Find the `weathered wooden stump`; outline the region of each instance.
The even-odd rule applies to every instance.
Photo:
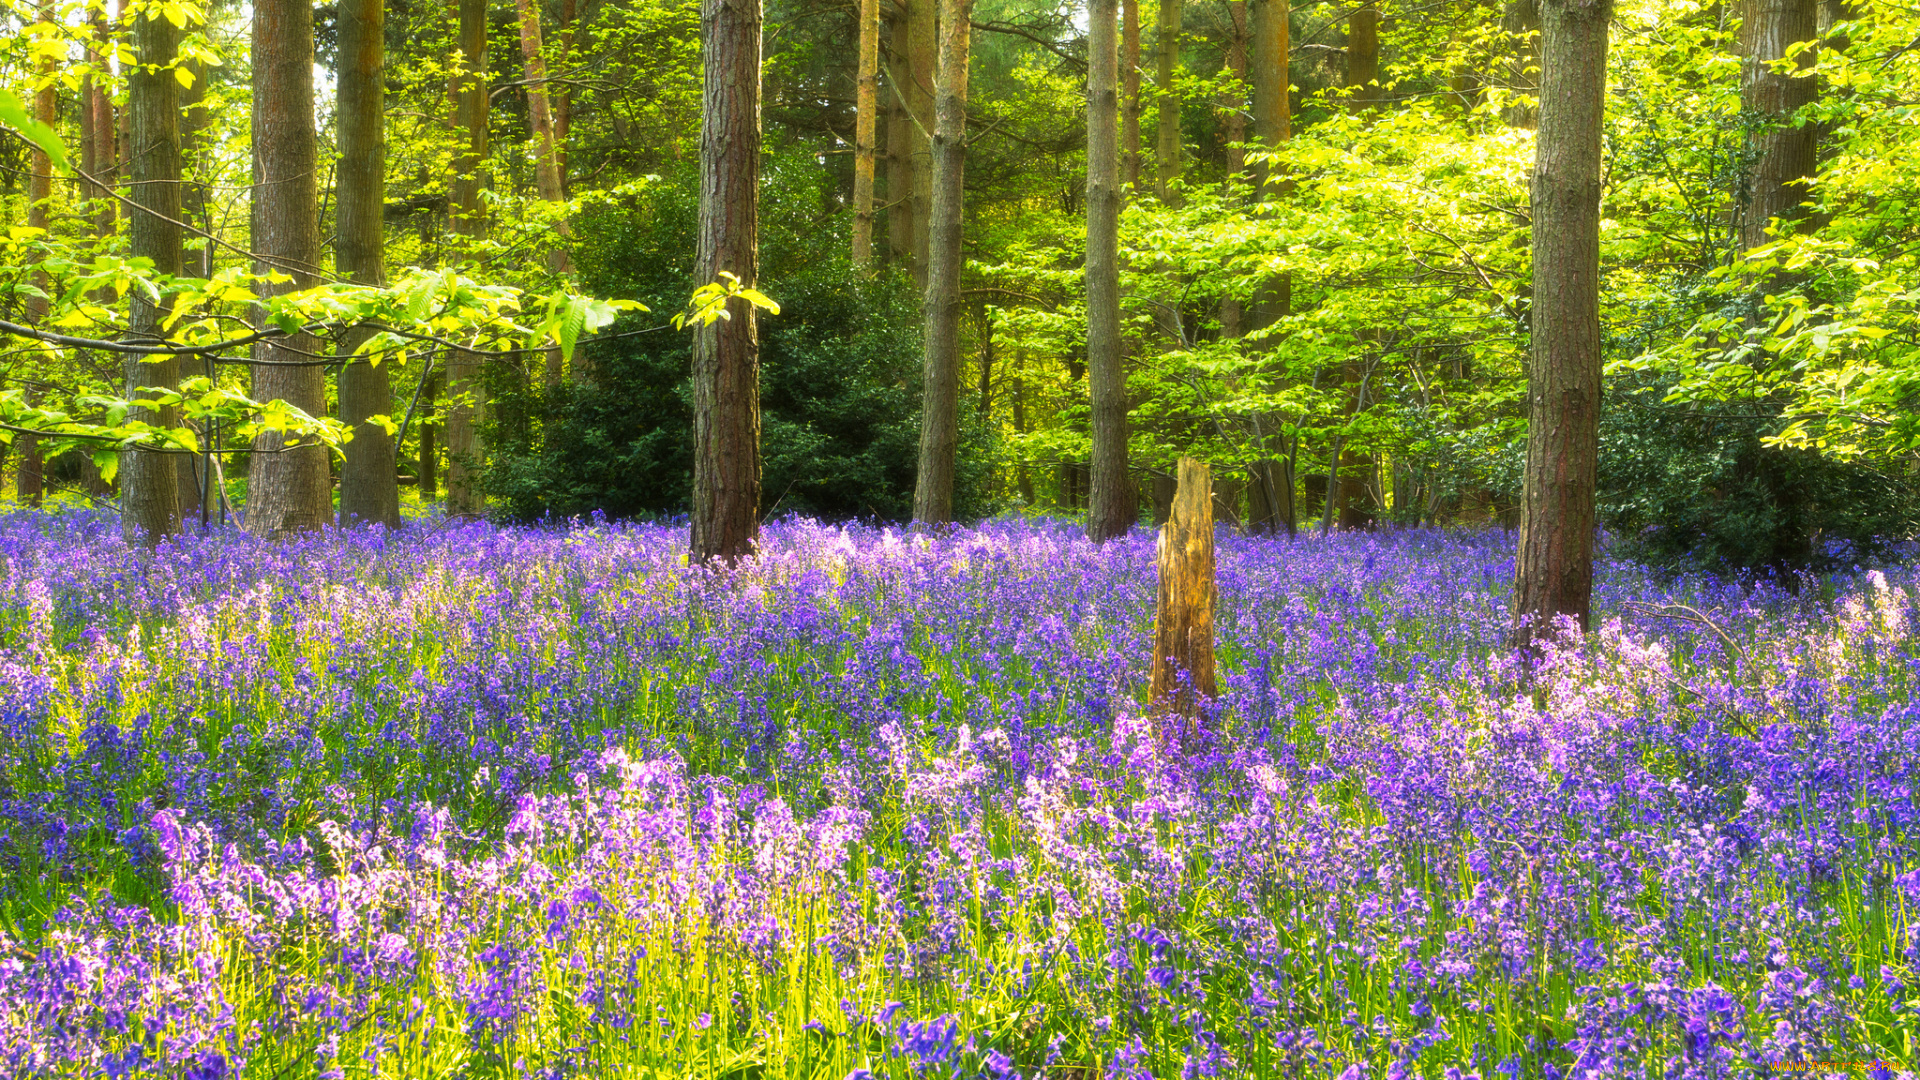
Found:
[[[1217,694],[1213,628],[1215,573],[1211,478],[1207,464],[1183,457],[1178,464],[1177,489],[1168,521],[1161,530],[1158,542],[1158,596],[1151,684],[1152,707],[1162,742],[1170,742],[1175,731],[1184,731],[1200,714],[1202,703]]]

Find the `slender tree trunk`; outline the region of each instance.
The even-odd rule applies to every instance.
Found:
[[[1288,91],[1290,48],[1288,0],[1252,0],[1250,16],[1252,51],[1249,77],[1252,93],[1253,137],[1263,149],[1277,150],[1290,139],[1290,100]],[[1277,456],[1271,440],[1278,439],[1281,425],[1276,417],[1255,416],[1256,441],[1262,455],[1249,470],[1249,527],[1252,532],[1271,534],[1284,530],[1290,537],[1296,531],[1295,482],[1291,455]],[[1247,316],[1248,330],[1267,328],[1290,312],[1291,276],[1279,273],[1257,290]],[[1253,170],[1254,198],[1263,204],[1282,197],[1276,169],[1264,165]]]
[[[427,380],[426,386],[421,390],[421,412],[417,421],[419,429],[418,468],[419,499],[424,503],[435,497],[437,493],[435,436],[438,425],[434,420],[438,387],[441,377],[438,373],[430,372],[424,376]]]
[[[1182,171],[1183,157],[1180,124],[1180,100],[1178,83],[1181,71],[1180,55],[1183,0],[1161,0],[1158,34],[1158,122],[1156,144],[1157,181],[1156,193],[1163,202],[1173,203],[1172,190]]]
[[[338,137],[336,270],[341,277],[357,283],[377,286],[385,284],[383,213],[385,195],[384,68],[384,0],[339,0],[337,11],[339,50],[337,117]],[[386,429],[368,418],[392,413],[390,367],[362,360],[346,364],[339,375],[339,417],[354,433],[346,447],[340,486],[341,522],[378,522],[392,529],[400,526],[396,449]],[[355,350],[373,334],[372,329],[356,329],[347,336],[345,347]]]
[[[450,190],[450,216],[453,231],[475,242],[486,238],[487,224],[482,194],[488,184],[489,126],[487,0],[458,0],[462,62],[453,79],[452,90],[456,103],[456,128],[466,136],[466,151],[455,161]],[[482,353],[455,349],[448,357],[444,435],[447,458],[447,512],[454,517],[476,517],[485,511],[485,498],[480,485],[481,461],[484,451],[477,429],[484,413],[486,391],[481,379]]]
[[[212,227],[207,209],[208,195],[200,174],[205,142],[203,131],[206,124],[205,92],[207,65],[199,61],[184,61],[182,65],[192,80],[175,91],[178,108],[181,176],[181,220],[211,232]],[[203,517],[201,499],[203,490],[217,502],[218,493],[213,490],[211,460],[204,451],[201,455],[174,455],[182,519],[190,525]],[[198,251],[184,254],[184,272],[190,276],[212,277],[214,245],[204,242]],[[206,375],[205,365],[182,361],[182,377]]]
[[[182,237],[176,222],[181,214],[180,155],[175,77],[170,69],[176,56],[181,31],[156,10],[133,20],[132,37],[137,63],[129,66],[129,83],[131,199],[140,207],[128,219],[131,255],[151,259],[157,273],[178,276],[183,272]],[[123,497],[123,530],[130,543],[152,544],[182,530],[177,464],[173,455],[135,450],[122,456],[121,482]],[[148,391],[177,388],[180,362],[176,356],[152,364],[130,355],[125,362],[128,394],[131,398]],[[130,327],[136,335],[155,335],[166,312],[135,289],[131,294]],[[170,427],[179,423],[177,408],[134,409],[131,418]]]
[[[564,210],[565,195],[561,164],[562,158],[551,106],[543,46],[539,0],[517,0],[520,39],[530,121],[534,142],[536,185],[540,198],[557,215],[552,226],[560,240],[549,247],[547,261],[549,271],[557,275],[568,273],[572,267],[566,243],[570,236],[570,226]],[[560,349],[555,346],[544,349],[545,380],[548,387],[557,387],[565,381],[564,358]]]
[[[1584,630],[1589,623],[1601,364],[1598,312],[1601,145],[1611,0],[1542,0],[1542,73],[1536,163],[1532,178],[1533,252],[1532,338],[1529,365],[1529,427],[1516,577],[1516,638],[1522,646],[1547,633],[1555,616],[1571,615]]]
[[[1118,156],[1117,23],[1116,0],[1091,0],[1089,11],[1086,288],[1088,369],[1091,401],[1092,457],[1088,536],[1097,542],[1127,535],[1137,514],[1127,472],[1128,447],[1126,385],[1120,327],[1118,260],[1118,221],[1121,199]]]
[[[935,178],[932,162],[931,138],[936,125],[935,83],[938,60],[937,0],[906,0],[909,9],[908,24],[910,79],[907,85],[907,102],[911,117],[907,127],[914,167],[912,172],[913,274],[917,285],[924,290],[928,283]]]
[[[572,93],[565,84],[553,84],[551,92],[556,160],[564,194],[568,172],[568,150],[572,108]],[[576,0],[560,0],[558,34],[563,75],[572,62],[576,20]]]
[[[29,153],[29,174],[27,224],[30,229],[49,230],[52,192],[52,161],[46,153],[36,147]],[[20,450],[16,474],[15,494],[17,502],[40,506],[44,488],[44,464],[36,436],[23,435],[18,438]],[[52,127],[57,114],[56,86],[51,82],[37,90],[33,100],[34,119]],[[49,302],[41,297],[28,296],[24,303],[31,322],[39,323],[49,314]],[[38,15],[43,22],[53,23],[56,17],[51,0],[42,0]],[[40,76],[50,78],[57,73],[57,63],[51,58],[44,58],[40,65]],[[34,275],[34,284],[44,290],[48,283],[44,272]]]
[[[702,0],[704,73],[700,231],[695,273],[699,283],[715,281],[720,271],[729,271],[749,286],[757,280],[757,225],[761,130],[760,79],[763,16],[760,0]],[[731,564],[750,555],[756,542],[761,478],[757,329],[754,309],[742,300],[729,301],[729,316],[694,332],[693,365],[695,463],[691,556],[696,561],[719,559]]]
[[[852,242],[852,263],[863,270],[870,265],[874,215],[873,198],[878,97],[879,15],[879,0],[860,0],[858,16],[858,60],[856,98],[855,170],[853,191],[854,215]]]
[[[86,83],[87,100],[84,106],[88,112],[92,137],[93,171],[102,184],[93,190],[96,235],[102,238],[111,237],[116,231],[117,205],[106,190],[117,185],[118,161],[115,112],[105,78],[90,77]],[[95,10],[91,22],[95,45],[89,48],[89,60],[96,71],[105,72],[112,35],[105,10]]]
[[[1121,137],[1121,151],[1124,180],[1130,192],[1136,197],[1142,194],[1141,177],[1141,117],[1139,0],[1122,0],[1122,34],[1120,66],[1123,126]]]
[[[1512,128],[1533,129],[1537,119],[1537,97],[1539,85],[1540,0],[1508,0],[1502,16],[1502,29],[1507,40],[1506,75],[1506,90],[1520,98],[1502,106],[1502,120]]]
[[[315,286],[320,256],[317,179],[318,162],[314,114],[312,9],[308,0],[255,0],[252,42],[254,182],[250,234],[259,272],[276,271],[292,276],[288,282],[258,286],[262,299]],[[315,444],[288,449],[282,433],[266,432],[257,437],[248,476],[247,527],[259,536],[276,537],[317,529],[333,522],[329,451]],[[316,417],[326,413],[324,368],[306,363],[309,355],[322,351],[312,335],[302,334],[254,346],[253,395],[262,402],[279,399]]]
[[[1345,86],[1351,91],[1349,99],[1350,107],[1357,111],[1369,107],[1378,101],[1378,32],[1379,14],[1377,8],[1371,1],[1354,9],[1349,16]]]
[[[965,123],[973,0],[943,0],[941,15],[942,33],[936,84],[936,121],[932,145],[932,177],[933,197],[925,304],[925,348],[922,428],[913,516],[917,521],[935,523],[952,521],[958,435],[959,330],[966,133]]]
[[[1741,27],[1743,52],[1742,107],[1762,120],[1748,136],[1748,151],[1753,161],[1747,185],[1752,195],[1741,219],[1741,245],[1750,249],[1772,241],[1767,229],[1777,220],[1790,230],[1809,194],[1805,183],[1815,175],[1819,127],[1813,123],[1793,124],[1794,115],[1818,96],[1818,82],[1813,78],[1773,68],[1782,61],[1792,59],[1794,68],[1803,73],[1814,65],[1815,50],[1811,44],[1818,35],[1818,0],[1751,0]],[[1803,45],[1796,55],[1789,55],[1790,46]]]
[[[887,147],[887,219],[889,259],[912,270],[914,259],[914,215],[913,200],[915,172],[913,122],[905,104],[912,80],[909,19],[905,0],[900,0],[890,23],[887,74],[891,92],[887,94],[888,124]]]
[[[1246,110],[1248,17],[1246,0],[1230,0],[1228,7],[1230,22],[1230,37],[1225,53],[1226,73],[1232,76],[1229,84],[1221,90],[1217,104],[1220,118],[1222,146],[1229,184],[1240,180],[1245,171]],[[1218,309],[1222,337],[1239,338],[1246,330],[1244,308],[1239,295],[1229,294],[1222,297]]]

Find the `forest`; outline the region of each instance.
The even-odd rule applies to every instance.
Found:
[[[1913,1076],[1920,1067],[1920,409],[1920,10],[1885,0],[335,0],[3,0],[0,37],[0,1076],[1125,1080],[1227,1076],[1410,1080]]]

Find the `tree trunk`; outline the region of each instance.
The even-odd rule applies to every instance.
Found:
[[[1254,138],[1263,149],[1277,150],[1291,138],[1289,89],[1290,30],[1287,0],[1252,0],[1251,19],[1252,54],[1250,74]],[[1297,527],[1292,460],[1290,456],[1262,456],[1249,469],[1249,529],[1256,533],[1294,535]],[[1248,331],[1264,329],[1289,314],[1292,282],[1288,274],[1278,274],[1256,290],[1246,318]],[[1254,170],[1253,183],[1256,200],[1265,203],[1281,197],[1278,170],[1265,165]],[[1282,424],[1274,416],[1256,416],[1256,443],[1263,455],[1271,455]]]
[[[1097,543],[1129,533],[1137,513],[1128,475],[1127,396],[1120,326],[1118,259],[1118,221],[1121,199],[1117,146],[1118,130],[1116,0],[1090,0],[1089,17],[1086,286],[1087,290],[1087,346],[1091,409],[1092,457],[1088,536]]]
[[[907,127],[911,155],[914,161],[912,210],[913,236],[912,270],[917,285],[924,290],[928,284],[935,177],[932,161],[931,138],[936,126],[935,87],[938,45],[936,0],[907,0],[909,11],[908,24],[910,76],[907,86],[907,101],[911,116]]]
[[[1122,0],[1122,38],[1119,65],[1122,82],[1122,99],[1123,125],[1121,139],[1124,180],[1130,192],[1136,197],[1141,194],[1141,122],[1139,0]]]
[[[435,406],[440,375],[430,372],[425,375],[427,382],[425,387],[421,389],[421,412],[418,418],[419,436],[417,479],[420,500],[424,504],[437,495],[435,431],[437,426],[434,420]]]
[[[559,239],[549,246],[546,258],[549,271],[556,275],[568,274],[572,267],[566,242],[570,236],[570,226],[563,207],[566,200],[562,175],[560,144],[556,135],[544,57],[539,0],[517,0],[520,38],[530,123],[534,140],[536,186],[540,199],[557,215],[552,226]],[[544,349],[545,381],[549,387],[557,387],[565,381],[565,359],[557,345]]]
[[[181,214],[180,155],[175,77],[170,69],[176,57],[181,31],[156,10],[133,20],[132,34],[136,63],[128,67],[130,127],[130,197],[139,208],[127,218],[131,255],[152,259],[156,273],[178,276],[183,272],[182,237],[176,222]],[[120,477],[123,496],[123,531],[130,543],[152,544],[183,529],[175,456],[146,450],[124,453]],[[180,362],[178,356],[151,363],[130,355],[125,360],[127,391],[131,398],[151,389],[177,388]],[[130,329],[137,335],[156,335],[167,310],[150,302],[136,289],[130,299]],[[135,409],[129,418],[170,427],[179,423],[177,408]]]
[[[1182,0],[1161,0],[1158,28],[1158,123],[1156,145],[1157,180],[1156,193],[1163,202],[1172,203],[1172,189],[1181,174],[1183,155],[1180,125],[1180,102],[1178,82],[1180,75],[1180,50],[1182,30]]]
[[[958,435],[960,276],[962,261],[962,221],[966,140],[965,119],[973,0],[943,0],[941,45],[936,84],[935,126],[932,143],[932,208],[924,306],[925,334],[923,413],[914,512],[916,521],[938,523],[952,521]]]
[[[914,144],[913,122],[905,104],[912,79],[909,21],[905,0],[901,1],[891,19],[887,73],[891,91],[887,96],[888,117],[887,154],[887,218],[889,258],[894,264],[905,266],[911,271],[914,261],[914,177],[917,167],[913,156]]]
[[[456,159],[450,189],[451,230],[475,242],[485,238],[487,225],[482,194],[488,183],[489,128],[487,0],[458,0],[462,62],[451,85],[456,104],[456,128],[467,136],[465,152]],[[481,379],[482,354],[458,349],[449,354],[447,366],[447,404],[443,431],[447,456],[447,512],[454,517],[477,517],[485,511],[485,498],[479,483],[484,450],[477,430],[484,411],[486,391]]]
[[[1345,85],[1350,90],[1349,107],[1357,112],[1370,107],[1378,100],[1378,9],[1371,1],[1354,9],[1349,16]]]
[[[340,276],[355,283],[378,286],[385,284],[383,214],[385,197],[384,68],[384,0],[340,0],[337,10],[339,49],[337,120],[338,137],[336,270]],[[341,522],[377,522],[394,529],[400,525],[396,454],[392,435],[368,418],[392,413],[390,367],[361,360],[344,364],[339,377],[339,417],[354,433],[346,447],[340,485]],[[347,350],[355,350],[374,334],[370,328],[351,331],[344,342]]]
[[[1815,53],[1811,43],[1818,35],[1818,0],[1752,0],[1742,24],[1742,43],[1745,53],[1741,95],[1743,108],[1761,120],[1748,137],[1748,150],[1752,163],[1748,185],[1751,196],[1741,220],[1741,245],[1748,249],[1770,243],[1769,227],[1777,220],[1789,231],[1794,220],[1802,216],[1801,204],[1809,197],[1806,183],[1815,173],[1819,128],[1813,123],[1792,124],[1796,112],[1816,98],[1819,83],[1811,77],[1773,69],[1781,60],[1792,59],[1794,68],[1804,72],[1813,66]],[[1789,46],[1805,46],[1790,57]]]
[[[700,228],[695,274],[699,284],[715,281],[720,271],[730,271],[748,286],[757,280],[757,225],[761,130],[760,79],[763,16],[760,0],[702,0],[704,72]],[[695,465],[691,546],[693,561],[723,560],[730,565],[751,554],[756,540],[761,479],[757,328],[754,309],[744,301],[732,300],[727,317],[695,330],[693,355]]]
[[[1245,171],[1245,152],[1247,107],[1248,45],[1249,29],[1248,0],[1230,0],[1228,6],[1231,36],[1225,55],[1225,65],[1233,80],[1230,88],[1223,90],[1219,103],[1221,114],[1221,130],[1227,178],[1237,180]]]
[[[46,153],[36,147],[30,151],[27,222],[29,228],[49,231],[52,191],[52,161]],[[34,506],[41,504],[44,487],[44,464],[36,436],[22,435],[18,437],[20,451],[16,474],[15,495],[17,501]],[[34,119],[51,127],[57,118],[57,90],[53,82],[35,92],[33,103]],[[24,303],[31,323],[39,324],[49,314],[49,303],[44,297],[28,296]],[[43,22],[53,23],[56,17],[51,0],[42,0],[38,15]],[[57,63],[49,56],[41,61],[40,74],[45,78],[57,73]],[[45,273],[36,273],[33,284],[44,290],[48,284]]]
[[[84,105],[90,122],[93,173],[101,183],[90,192],[95,199],[94,220],[96,236],[103,238],[111,236],[116,232],[117,204],[107,191],[115,186],[118,170],[115,111],[105,79],[90,77],[86,83],[86,101]],[[88,48],[89,61],[96,71],[105,72],[112,36],[104,7],[94,13],[91,21],[93,45]]]
[[[1502,119],[1511,128],[1534,129],[1537,118],[1540,12],[1540,0],[1508,0],[1502,19],[1502,29],[1508,43],[1506,88],[1509,93],[1521,95],[1522,100],[1510,101],[1502,107]]]
[[[567,150],[571,124],[572,92],[563,84],[555,84],[551,90],[555,152],[563,193],[567,189],[568,155]],[[576,0],[559,0],[559,41],[563,75],[572,61],[576,18]]]
[[[860,0],[858,16],[858,59],[856,97],[855,169],[853,191],[854,213],[851,261],[858,268],[865,269],[870,265],[874,214],[873,201],[878,95],[879,0]]]
[[[1601,362],[1598,310],[1601,141],[1611,0],[1542,0],[1542,73],[1536,162],[1531,184],[1533,227],[1532,337],[1529,364],[1529,427],[1516,577],[1515,637],[1522,646],[1549,633],[1555,616],[1568,615],[1587,628],[1591,595]]]
[[[1154,714],[1194,719],[1200,716],[1203,703],[1217,695],[1213,626],[1215,587],[1213,506],[1210,472],[1206,464],[1184,457],[1178,463],[1177,490],[1158,540],[1158,584],[1150,694]]]
[[[255,0],[252,39],[254,185],[252,195],[251,233],[257,272],[278,271],[291,276],[291,281],[258,286],[262,299],[315,286],[320,254],[317,182],[317,151],[314,115],[312,9],[308,0]],[[317,529],[333,522],[333,509],[328,450],[316,444],[287,449],[284,435],[267,431],[256,438],[249,473],[246,524],[257,536],[276,537]],[[253,394],[260,401],[282,400],[318,418],[327,410],[324,368],[307,362],[310,355],[322,351],[312,335],[300,334],[254,346]]]

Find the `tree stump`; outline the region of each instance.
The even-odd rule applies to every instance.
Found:
[[[1168,522],[1162,527],[1158,542],[1158,587],[1151,686],[1152,709],[1156,718],[1179,718],[1180,730],[1199,717],[1202,703],[1217,694],[1213,628],[1215,577],[1211,479],[1207,464],[1183,457],[1178,464],[1177,489]]]

